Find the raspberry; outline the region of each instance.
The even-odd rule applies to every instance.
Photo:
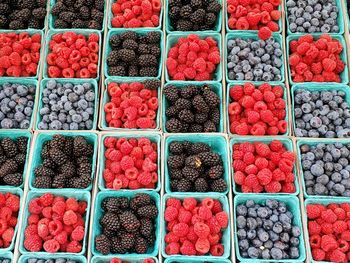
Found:
[[[167,206],[167,208],[165,210],[164,215],[164,219],[169,222],[177,219],[178,214],[178,210],[175,207],[171,206]]]
[[[204,223],[198,222],[194,224],[194,233],[200,238],[208,238],[206,237],[210,234],[210,230],[209,226]]]
[[[178,210],[181,206],[181,201],[175,198],[171,198],[167,199],[166,205],[167,207],[171,206],[177,208]]]
[[[294,183],[287,183],[283,184],[282,188],[282,192],[289,193],[294,193],[296,190]]]
[[[308,230],[310,235],[319,234],[321,233],[321,226],[315,221],[309,221],[308,224]]]
[[[264,157],[268,156],[270,153],[270,151],[269,146],[263,143],[256,143],[255,146],[256,153],[261,156]]]
[[[182,245],[180,249],[181,254],[190,256],[192,255],[196,255],[196,249],[192,242],[191,242],[187,240],[185,240]]]
[[[20,200],[19,196],[13,194],[9,194],[7,197],[6,202],[6,206],[10,208],[13,212],[18,212],[20,204]]]
[[[321,217],[325,222],[329,223],[333,223],[337,220],[337,216],[336,215],[331,209],[327,209],[327,210],[321,212]]]
[[[183,206],[186,210],[191,211],[197,206],[197,202],[195,198],[185,198],[183,201]]]
[[[210,248],[210,244],[208,239],[204,238],[199,238],[196,242],[195,247],[196,251],[200,253],[205,254],[209,252]]]
[[[340,234],[345,231],[346,231],[348,227],[346,222],[342,221],[337,221],[333,223],[333,231],[336,233]]]
[[[186,236],[189,230],[189,228],[187,224],[183,223],[179,223],[175,225],[174,224],[173,230],[174,234],[178,236],[178,237],[182,237]]]
[[[312,256],[314,260],[318,261],[322,261],[324,260],[326,255],[324,251],[321,249],[315,248],[317,249],[312,249]]]
[[[280,182],[274,181],[270,182],[269,184],[265,185],[265,188],[266,192],[271,193],[275,193],[280,192],[282,188]]]
[[[79,226],[77,227],[72,231],[71,236],[72,240],[79,241],[80,241],[84,239],[85,231],[84,227],[83,226]]]
[[[331,252],[330,256],[330,260],[333,262],[347,262],[347,258],[345,254],[346,253],[344,253],[338,249],[335,249],[335,250]]]
[[[179,254],[180,250],[180,246],[179,243],[173,242],[168,244],[167,243],[165,250],[167,255],[174,255]]]
[[[70,210],[69,210],[65,212],[63,217],[63,221],[65,225],[73,225],[77,222],[78,218],[76,213],[74,211]]]
[[[200,207],[198,211],[198,215],[201,219],[206,220],[210,219],[212,217],[212,213],[210,209],[208,207],[204,206]]]
[[[42,246],[42,242],[41,238],[37,235],[29,235],[31,236],[27,236],[24,241],[24,245],[25,249],[31,252],[39,252],[41,250]]]
[[[269,27],[261,27],[263,28],[259,29],[258,35],[260,39],[265,40],[269,39],[272,36],[272,32]]]
[[[223,211],[222,205],[221,205],[220,201],[216,200],[213,200],[213,203],[212,212],[215,214],[219,213]]]
[[[222,228],[226,228],[228,225],[228,216],[226,212],[220,212],[215,215],[215,216],[217,220],[221,226]]]
[[[309,204],[306,206],[307,214],[308,218],[311,219],[315,219],[321,216],[321,212],[326,209],[321,205],[315,204]],[[324,209],[321,209],[322,208]]]
[[[325,235],[321,237],[321,248],[326,252],[331,251],[337,248],[338,246],[337,242],[332,236],[328,235]]]
[[[60,248],[60,244],[55,240],[51,239],[52,240],[48,240],[44,242],[43,247],[46,252],[53,253],[57,252]]]

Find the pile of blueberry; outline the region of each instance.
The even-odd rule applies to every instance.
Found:
[[[42,101],[43,105],[39,112],[41,119],[38,125],[39,130],[89,130],[93,128],[93,124],[95,101],[95,93],[93,85],[89,83],[74,84],[68,82],[63,84],[58,83],[54,80],[49,80],[43,90],[42,95]]]
[[[342,138],[350,136],[350,107],[346,100],[346,92],[333,90],[331,91],[310,91],[299,89],[295,91],[294,101],[295,135],[298,137],[330,138]]]
[[[35,93],[35,86],[31,85],[5,83],[5,84],[0,85],[0,127],[3,129],[13,129],[11,128],[27,129],[29,128],[34,105]]]
[[[283,53],[281,45],[274,38],[270,38],[265,41],[261,40],[245,39],[238,38],[234,39],[230,39],[227,44],[228,48],[227,64],[228,70],[228,77],[230,80],[265,81],[265,82],[272,81],[281,81],[282,77],[281,66],[282,68],[283,62],[282,57]]]
[[[32,258],[31,258],[26,262],[31,263],[80,263],[80,261],[76,260],[67,259],[65,258],[49,259]],[[2,263],[4,263],[3,261]]]
[[[318,145],[310,146],[306,144],[300,146],[302,168],[304,176],[306,191],[308,195],[341,196],[350,197],[350,145],[345,145],[341,143],[333,143],[329,144],[321,143],[316,144]]]

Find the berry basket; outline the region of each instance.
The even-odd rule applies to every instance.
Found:
[[[48,17],[48,25],[50,30],[55,29],[56,29],[54,25],[55,21],[56,21],[56,17],[51,14],[51,10],[53,6],[57,3],[57,0],[51,0],[49,1],[50,7],[50,9]],[[104,1],[104,19],[102,25],[102,27],[99,31],[103,32],[104,30],[105,21],[107,14],[107,1]],[[84,28],[81,29],[84,30]]]
[[[165,27],[167,34],[174,33],[181,33],[184,31],[177,31],[172,27],[170,23],[169,12],[169,1],[165,1]],[[215,32],[220,33],[222,28],[222,18],[223,8],[221,8],[221,10],[218,15],[216,20],[215,27],[214,29],[210,30],[200,31],[196,31],[205,33],[210,32]],[[222,0],[217,0],[220,4],[224,4]]]
[[[33,109],[29,127],[28,130],[30,130],[33,128],[34,124],[35,114],[37,107],[39,92],[38,81],[35,79],[19,78],[15,78],[4,77],[0,78],[0,85],[2,85],[6,83],[14,84],[31,85],[35,87],[35,95]]]
[[[224,171],[223,178],[227,185],[227,190],[221,194],[227,194],[229,190],[230,186],[229,165],[227,143],[226,137],[218,134],[173,134],[175,135],[170,135],[165,138],[164,151],[164,164],[165,192],[168,193],[185,194],[180,192],[172,192],[170,184],[170,178],[168,169],[167,160],[170,154],[169,151],[169,146],[171,142],[178,141],[189,141],[193,143],[197,143],[202,142],[208,144],[211,148],[213,150],[221,156],[223,161]],[[208,192],[207,194],[208,196],[219,194],[216,192]]]
[[[292,140],[287,137],[281,137],[275,136],[267,137],[254,137],[250,136],[245,138],[244,137],[240,138],[241,137],[233,137],[230,141],[230,166],[232,167],[233,163],[232,161],[233,145],[238,143],[249,142],[253,143],[256,142],[270,143],[274,140],[277,140],[282,142],[285,148],[289,151],[295,151]],[[293,172],[294,176],[294,183],[296,191],[293,193],[275,193],[272,195],[278,196],[285,197],[293,195],[295,196],[299,194],[299,184],[298,175],[296,167],[296,164],[294,164]],[[240,192],[234,180],[232,179],[233,187],[233,191],[235,195],[243,194],[248,196],[257,197],[264,196],[268,196],[271,194],[264,192],[266,193],[255,193],[249,194]],[[234,173],[233,168],[231,168],[232,172],[232,177],[233,179]]]
[[[0,259],[2,258],[3,259],[9,259],[11,263],[13,259],[13,255],[12,252],[3,252],[2,254],[1,252]]]
[[[25,238],[24,232],[27,226],[28,217],[30,215],[28,210],[30,201],[34,198],[38,197],[46,193],[51,193],[56,196],[62,196],[66,198],[71,198],[69,197],[75,198],[80,201],[84,201],[87,202],[87,206],[85,216],[84,215],[85,224],[84,228],[85,228],[84,238],[82,244],[82,248],[81,252],[77,253],[67,253],[57,252],[54,254],[46,252],[36,252],[35,256],[46,257],[51,257],[52,255],[63,256],[67,256],[78,255],[82,256],[85,254],[87,243],[87,237],[89,222],[90,215],[91,197],[90,193],[88,191],[80,190],[75,190],[73,191],[65,189],[58,189],[60,190],[53,189],[48,190],[33,190],[28,192],[26,199],[24,210],[22,225],[22,229],[23,233],[21,233],[20,238],[19,250],[21,254],[34,255],[34,253],[28,252],[24,246],[24,236]]]
[[[150,191],[139,191],[102,191],[97,194],[93,215],[94,215],[93,220],[94,226],[92,230],[91,245],[91,251],[94,256],[100,256],[97,259],[104,255],[97,251],[96,246],[94,241],[97,235],[101,233],[101,226],[99,222],[102,215],[102,201],[107,197],[126,197],[129,199],[133,197],[138,193],[146,193],[155,201],[158,211],[158,215],[156,219],[155,218],[156,224],[155,228],[156,238],[155,243],[153,249],[148,248],[147,254],[138,254],[134,253],[120,254],[113,254],[113,257],[120,257],[118,256],[127,257],[134,257],[138,259],[141,258],[155,257],[158,255],[160,243],[160,217],[161,213],[160,204],[160,197],[158,193]],[[100,262],[99,260],[94,262]]]
[[[196,263],[202,263],[206,262],[213,263],[227,263],[231,262],[230,260],[226,259],[220,259],[209,257],[204,257],[200,258],[200,259],[193,256],[185,256],[185,257],[180,259],[181,261],[177,261],[179,260],[179,258],[174,257],[176,258],[170,257],[168,258],[163,262],[168,263],[172,263],[176,262],[189,263],[195,262]]]
[[[220,105],[220,121],[217,132],[224,132],[224,120],[225,118],[223,108],[224,107],[222,83],[215,83],[217,82],[208,85],[213,89],[213,90],[219,97],[221,102]],[[162,106],[162,124],[164,133],[168,132],[166,128],[166,124],[167,118],[165,115],[166,110],[168,106],[168,102],[165,98],[163,93]],[[181,82],[174,82],[170,84],[170,83],[165,84],[165,88],[167,86],[173,85],[180,89],[186,86],[191,85],[197,86],[201,86],[204,85],[199,83],[201,82],[192,82],[188,81],[188,82],[183,81]]]
[[[247,31],[242,32],[238,31],[233,31],[233,33],[230,33],[226,34],[224,49],[224,62],[226,74],[226,82],[230,83],[232,82],[236,82],[238,81],[229,79],[228,70],[228,64],[227,60],[228,54],[228,49],[227,44],[229,40],[234,39],[240,38],[244,40],[250,39],[255,40],[259,40],[259,39],[258,35],[253,32]],[[280,68],[281,76],[281,80],[277,81],[269,81],[270,84],[274,84],[281,83],[285,81],[285,67],[284,63],[285,57],[284,50],[283,39],[281,35],[277,33],[272,33],[272,38],[276,40],[280,45],[282,52],[281,60],[283,62]],[[239,81],[240,83],[245,82],[252,82],[250,81]]]
[[[298,259],[283,259],[283,262],[302,262],[305,260],[306,256],[303,232],[301,216],[299,200],[296,196],[268,195],[252,195],[240,194],[235,196],[234,200],[233,215],[234,213],[233,221],[237,220],[236,219],[236,209],[238,205],[244,203],[248,200],[254,200],[255,203],[262,204],[268,199],[274,199],[278,201],[286,203],[289,210],[293,215],[293,224],[299,227],[301,231],[301,235],[299,237],[300,242],[299,247],[299,252],[300,254]],[[268,260],[248,258],[243,258],[241,255],[238,244],[237,229],[237,225],[235,224],[234,234],[235,232],[234,240],[235,246],[236,256],[240,262],[252,263],[259,262],[266,262],[264,263],[273,262],[279,262],[282,260],[276,260],[270,259]]]
[[[167,58],[170,48],[172,47],[178,42],[179,38],[186,37],[187,37],[191,34],[195,34],[197,35],[202,39],[209,37],[211,37],[215,40],[217,41],[217,45],[220,51],[220,57],[222,58],[223,54],[222,53],[222,38],[220,34],[218,33],[209,33],[205,31],[203,32],[198,31],[198,32],[193,33],[193,32],[170,33],[172,34],[167,35],[166,44],[166,54],[164,54]],[[201,81],[196,81],[192,82],[192,84],[197,82],[198,83],[204,83],[221,82],[223,73],[222,72],[222,65],[221,63],[216,66],[216,71],[215,71],[213,80]],[[165,78],[166,82],[180,82],[176,80],[171,80],[166,67],[165,68]]]
[[[194,198],[198,201],[209,197],[216,200],[220,201],[222,205],[223,211],[227,212],[229,217],[229,204],[226,195],[218,193],[172,193],[170,194],[166,194],[163,196],[162,207],[161,229],[162,237],[162,245],[161,252],[163,257],[172,260],[166,262],[171,262],[177,260],[181,260],[182,263],[184,258],[189,259],[189,262],[194,262],[190,259],[195,258],[198,260],[207,261],[218,260],[214,262],[222,262],[222,260],[228,258],[230,255],[231,243],[230,236],[231,234],[230,218],[228,226],[222,233],[221,243],[224,247],[224,253],[221,257],[213,256],[194,256],[190,257],[183,255],[168,255],[165,250],[165,243],[164,239],[167,232],[166,227],[166,223],[164,218],[164,214],[166,206],[166,203],[169,198],[175,198],[180,200],[184,200],[186,198]]]
[[[96,130],[97,124],[98,115],[99,99],[98,82],[94,79],[78,79],[76,78],[72,79],[68,79],[58,78],[56,79],[52,79],[54,80],[58,83],[60,83],[64,85],[66,83],[71,83],[74,85],[78,84],[87,83],[91,84],[95,93],[94,108],[93,120],[93,125],[92,130]],[[40,110],[42,109],[43,105],[42,99],[43,95],[43,91],[46,87],[47,84],[50,79],[43,79],[40,83],[40,88],[39,92],[40,96],[38,102],[38,106],[36,116],[35,128],[36,130],[40,130],[38,125],[42,119],[42,117],[40,114]]]
[[[36,258],[48,260],[51,259],[57,260],[58,259],[67,259],[74,260],[78,263],[87,263],[87,259],[83,256],[73,255],[75,254],[62,253],[58,255],[57,254],[53,254],[43,255],[39,253],[26,253],[20,257],[18,262],[21,263],[28,263],[30,259]]]
[[[240,85],[245,85],[243,84],[248,82],[241,82],[235,81],[234,83],[230,83],[227,85],[226,100],[226,108],[227,130],[230,136],[237,136],[237,134],[232,134],[230,128],[230,123],[229,116],[228,107],[231,102],[230,95],[229,95],[230,90],[233,86]],[[280,86],[282,87],[284,91],[283,95],[283,99],[286,103],[285,112],[286,110],[286,115],[285,119],[287,123],[287,129],[286,133],[280,135],[287,136],[289,135],[290,128],[289,121],[289,104],[287,90],[284,83],[278,83],[274,84],[271,84],[272,88],[274,86]],[[265,83],[267,82],[255,82],[253,81],[249,83],[251,83],[256,87]],[[264,135],[267,136],[269,135]]]
[[[338,10],[337,24],[339,27],[339,32],[333,34],[343,35],[344,33],[344,17],[341,0],[335,0],[337,6],[339,11]],[[286,5],[286,1],[283,1],[285,13],[286,23],[287,32],[288,36],[291,35],[297,35],[301,36],[302,35],[306,33],[292,33],[290,30],[290,24],[288,18],[288,10]],[[313,35],[320,35],[323,33],[313,33]],[[345,3],[347,2],[345,1],[344,1]]]
[[[3,137],[8,137],[11,139],[15,139],[22,136],[27,137],[28,139],[27,147],[26,160],[23,171],[23,180],[22,184],[17,188],[19,188],[23,189],[24,182],[26,179],[27,170],[29,166],[29,160],[28,162],[29,157],[31,142],[32,134],[30,131],[20,130],[1,130],[0,133],[0,139],[5,138]],[[15,189],[18,187],[8,186],[0,186],[0,189],[6,188],[4,189],[10,188]]]
[[[107,78],[113,77],[117,77],[121,79],[130,79],[130,77],[116,76],[110,76],[108,72],[107,57],[111,51],[111,47],[109,43],[110,38],[114,35],[118,35],[127,31],[132,31],[138,34],[139,35],[145,35],[149,32],[159,32],[161,35],[160,46],[159,46],[161,51],[159,64],[158,69],[158,75],[153,77],[148,76],[146,77],[142,77],[140,76],[136,78],[144,80],[150,78],[156,78],[160,79],[161,75],[162,75],[163,59],[163,54],[164,46],[163,48],[164,37],[163,33],[161,30],[157,30],[148,28],[142,29],[144,28],[131,29],[118,28],[116,29],[112,29],[108,32],[107,39],[105,39],[105,49],[104,53],[106,54],[106,58],[104,62],[104,73]]]
[[[343,84],[347,84],[349,81],[348,71],[347,58],[347,52],[346,48],[347,46],[346,44],[343,36],[334,34],[329,34],[332,38],[338,40],[341,44],[343,48],[343,49],[340,55],[341,59],[345,64],[344,70],[340,75],[342,85]],[[289,35],[286,39],[286,48],[287,64],[289,81],[290,85],[295,85],[300,83],[292,81],[291,71],[289,63],[290,50],[289,45],[292,40],[296,40],[300,38],[301,36],[302,35],[297,35],[293,34],[295,35]],[[330,83],[331,82],[322,82],[320,83],[315,84],[317,85],[322,84],[322,85]],[[319,35],[317,36],[316,34],[316,39],[318,39]],[[308,86],[311,83],[313,82],[308,82]]]
[[[158,130],[160,129],[161,99],[161,87],[158,88],[158,106],[156,122],[157,125],[155,129],[136,129],[118,128],[108,127],[108,125],[106,121],[106,114],[103,107],[111,100],[110,96],[109,96],[107,88],[108,84],[113,82],[118,83],[126,83],[141,82],[145,80],[144,78],[135,78],[133,77],[132,79],[128,78],[112,77],[105,80],[105,88],[103,89],[103,93],[101,94],[101,98],[102,104],[101,102],[100,121],[101,128],[102,130],[111,131],[143,131],[143,130],[147,131],[151,131]]]
[[[41,191],[44,189],[35,188],[34,185],[35,176],[34,173],[35,168],[42,163],[41,152],[42,147],[44,142],[52,139],[54,135],[59,134],[56,132],[39,132],[36,137],[33,148],[33,156],[29,170],[29,186],[31,190]],[[85,131],[73,132],[65,131],[58,133],[66,136],[70,136],[74,137],[79,136],[83,136],[90,144],[92,143],[94,148],[94,152],[92,158],[92,173],[91,177],[94,178],[96,171],[97,162],[98,138],[97,134],[90,132]],[[92,182],[89,187],[85,189],[80,190],[71,188],[64,188],[69,189],[74,192],[74,191],[89,190],[89,192],[92,188]],[[53,188],[49,190],[54,190]]]
[[[149,139],[153,142],[157,143],[158,158],[157,161],[158,170],[157,171],[158,177],[157,188],[153,189],[142,188],[141,190],[148,192],[151,191],[159,192],[161,187],[160,176],[161,178],[161,138],[160,134],[154,133],[148,133],[143,133],[104,133],[101,137],[100,141],[99,158],[99,165],[98,176],[99,174],[98,182],[98,186],[101,191],[107,190],[111,190],[116,191],[116,190],[106,188],[103,176],[103,172],[105,165],[106,158],[105,155],[105,150],[104,141],[106,137],[123,138],[128,138],[126,139],[135,138],[142,138],[144,137]],[[118,191],[130,191],[127,189],[122,189]],[[135,190],[130,190],[133,191]]]
[[[133,257],[129,256],[117,256],[119,257],[111,256],[94,256],[92,259],[91,263],[109,263],[113,258],[117,258],[122,260],[123,261],[129,261],[132,263],[142,263],[143,260],[148,259],[153,259],[155,263],[158,263],[158,259],[155,257],[151,257],[137,256]]]
[[[95,79],[98,80],[99,78],[101,63],[102,50],[102,46],[103,44],[101,31],[88,29],[62,29],[58,30],[54,29],[56,30],[49,30],[46,36],[47,43],[46,44],[44,53],[43,70],[43,78],[49,78],[48,73],[48,65],[46,59],[50,51],[49,49],[50,45],[49,44],[51,40],[53,35],[58,34],[62,34],[68,32],[73,32],[77,34],[81,34],[87,37],[91,34],[94,33],[98,35],[99,37],[99,49],[98,58],[97,71],[97,75]]]

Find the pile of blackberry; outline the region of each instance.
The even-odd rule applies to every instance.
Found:
[[[202,143],[192,143],[188,141],[175,141],[170,143],[169,147],[170,155],[167,160],[170,182],[171,191],[178,192],[225,192],[227,188],[227,182],[223,179],[224,175],[224,170],[222,158],[218,153],[214,152],[208,144]]]
[[[171,85],[164,88],[164,96],[168,102],[168,106],[165,113],[166,117],[167,117],[166,126],[167,131],[171,133],[181,133],[188,132],[192,133],[209,132],[217,132],[220,121],[220,99],[210,86],[206,85],[198,87],[190,85],[183,88],[178,88],[172,85]]]
[[[216,0],[169,0],[169,12],[170,24],[174,30],[179,31],[194,31],[211,30],[215,29],[215,25],[222,7],[220,3]]]
[[[161,32],[150,32],[145,35],[138,34],[133,31],[127,31],[118,35],[114,35],[109,39],[109,43],[112,49],[107,58],[108,74],[112,76],[127,76],[134,77],[138,76],[147,77],[157,77],[161,54],[160,44],[161,36]]]
[[[95,238],[96,250],[104,255],[109,254],[122,254],[129,253],[146,254],[148,250],[154,247],[156,238],[155,233],[155,229],[156,219],[158,215],[158,210],[153,199],[152,199],[150,195],[143,193],[139,193],[129,200],[127,197],[107,197],[102,202],[103,215],[99,220],[101,227],[102,233]]]
[[[44,142],[41,152],[42,163],[34,169],[35,178],[33,186],[37,188],[87,188],[91,183],[93,147],[85,138],[81,136],[72,137],[58,134],[59,135],[54,135],[52,139]]]
[[[24,164],[25,166],[27,149],[28,139],[27,137],[19,137],[16,139],[12,139],[8,137],[5,137],[0,140],[0,185],[18,186],[22,184],[23,180]]]
[[[55,17],[54,28],[85,28],[101,30],[102,26],[104,18],[104,10],[105,0],[57,0],[56,4],[51,8],[51,14]]]
[[[47,0],[0,0],[0,29],[12,29],[14,30],[31,28],[40,29],[44,28],[44,23],[47,11],[46,8]]]

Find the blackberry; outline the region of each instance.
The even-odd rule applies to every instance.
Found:
[[[118,198],[108,197],[110,198],[105,198],[102,203],[102,208],[106,211],[116,213],[120,211],[120,202]]]
[[[143,80],[144,87],[148,89],[154,89],[154,90],[158,89],[161,85],[161,83],[159,79],[148,79],[144,81]]]
[[[65,11],[66,9],[66,7],[63,2],[59,2],[59,0],[51,9],[51,14],[55,16],[58,16],[60,13]]]
[[[191,182],[186,179],[181,179],[177,184],[177,191],[180,192],[189,192],[191,190],[192,186]]]
[[[49,150],[50,158],[58,165],[62,165],[68,161],[69,159],[64,153],[64,152],[56,148],[52,148]]]
[[[57,134],[55,135],[54,135],[49,143],[50,147],[53,148],[59,149],[62,150],[64,149],[66,144],[66,140],[65,136],[64,136],[61,134]]]
[[[100,235],[95,238],[95,242],[96,250],[100,252],[101,254],[106,255],[110,253],[111,245],[111,244],[107,236],[102,234],[103,235]]]
[[[161,50],[159,46],[153,45],[152,45],[148,48],[150,49],[150,53],[159,58],[161,54]]]
[[[54,23],[54,27],[57,28],[68,28],[68,23],[63,20],[59,19],[56,19]]]
[[[191,31],[193,29],[193,25],[191,21],[183,19],[182,19],[178,21],[176,26],[176,30],[179,31]]]
[[[51,159],[47,158],[48,159],[44,159],[42,163],[42,166],[50,169],[54,169],[58,167],[56,165]],[[70,163],[69,161],[68,163]]]
[[[74,137],[70,137],[66,136],[64,139],[64,145],[62,150],[63,150],[65,154],[69,156],[74,155],[73,151],[74,145]]]
[[[136,32],[132,31],[128,31],[121,33],[120,36],[122,40],[131,39],[136,41],[138,37],[137,36]]]
[[[167,108],[165,112],[165,114],[168,118],[171,117],[176,117],[179,111],[178,110],[175,106],[171,106]]]
[[[219,165],[222,161],[220,155],[216,153],[212,152],[202,152],[204,153],[199,153],[198,156],[203,164],[208,166],[212,166]]]
[[[111,231],[118,231],[120,228],[120,222],[117,214],[109,212],[107,212],[102,216],[100,220],[100,224],[105,228],[109,229]]]
[[[192,105],[191,101],[187,99],[181,98],[179,98],[174,104],[175,107],[179,110],[187,109],[191,109]]]
[[[185,165],[189,167],[195,169],[199,169],[197,168],[201,167],[202,163],[200,157],[196,155],[194,155],[187,157],[185,160]]]
[[[67,12],[69,11],[65,12],[61,12],[58,17],[60,19],[68,23],[72,23],[77,17],[76,17],[75,13],[71,12]]]
[[[198,8],[202,6],[202,1],[200,0],[191,0],[190,3],[190,5],[194,8]]]
[[[156,77],[158,74],[158,68],[156,67],[142,67],[139,72],[140,76],[145,77]]]
[[[174,179],[170,181],[170,187],[172,191],[177,192],[178,191],[177,186],[179,182],[179,180],[176,180]]]
[[[186,109],[181,110],[178,114],[178,118],[182,121],[188,123],[192,123],[194,120],[194,115],[191,110]]]
[[[208,176],[212,179],[217,179],[223,176],[224,170],[223,166],[221,165],[216,165],[218,166],[214,166],[210,168],[208,172]]]
[[[86,26],[90,29],[97,29],[97,30],[102,28],[102,27],[101,23],[98,22],[94,20],[90,20],[88,23],[88,26]]]
[[[180,16],[183,18],[189,18],[192,12],[192,9],[190,5],[184,5],[183,7],[182,5],[180,12]]]
[[[156,218],[158,214],[158,210],[156,206],[154,205],[146,205],[141,207],[137,210],[137,214],[141,217],[141,216],[147,218],[154,219]]]
[[[104,13],[97,9],[93,8],[91,11],[91,18],[99,23],[101,23],[102,25],[104,18]]]
[[[85,28],[87,27],[87,23],[84,21],[80,19],[76,19],[72,22],[71,27],[74,28]]]
[[[209,107],[205,101],[202,95],[196,95],[193,99],[192,104],[195,109],[200,113],[205,113],[209,112]]]
[[[202,142],[198,143],[194,143],[191,148],[190,152],[192,153],[190,154],[198,154],[203,152],[207,152],[211,151],[211,149],[209,145],[205,143],[201,143]]]
[[[10,6],[8,4],[0,3],[0,14],[3,15],[7,15],[10,11]]]
[[[169,149],[171,153],[176,154],[181,154],[183,151],[183,146],[181,142],[175,141],[173,142],[171,142],[169,146]]]
[[[201,124],[205,123],[208,119],[208,113],[196,113],[195,116],[195,122],[199,124]]]
[[[199,9],[197,10],[190,15],[190,19],[194,24],[198,24],[203,23],[203,22],[205,19],[206,13],[204,9]]]
[[[66,182],[65,184],[66,178],[64,174],[58,174],[53,177],[52,184],[52,188],[64,188],[66,184]]]
[[[222,7],[221,8],[221,4],[217,1],[213,1],[210,3],[209,4],[206,9],[208,12],[217,13],[219,13],[220,12]]]
[[[0,177],[4,177],[5,175],[17,172],[18,166],[15,160],[11,159],[8,159],[1,165],[0,170]]]
[[[36,176],[34,180],[34,182],[33,184],[35,188],[52,188],[52,178],[48,176]]]
[[[104,10],[105,0],[95,0],[95,2],[94,7],[99,10],[102,11]]]
[[[128,209],[129,207],[129,199],[125,197],[119,197],[117,198],[119,203],[119,207],[122,209]]]
[[[39,166],[35,168],[34,173],[35,176],[47,176],[51,177],[55,176],[55,172],[51,169],[50,168],[43,165],[39,165]]]
[[[182,170],[182,174],[184,178],[192,182],[193,182],[199,177],[199,173],[198,170],[195,169],[190,167],[185,166]]]
[[[79,8],[79,13],[81,18],[85,20],[88,20],[89,19],[91,14],[90,13],[90,8],[86,6],[83,6]]]
[[[154,232],[154,226],[152,220],[147,218],[142,218],[140,221],[140,233],[145,237],[151,237]]]
[[[215,108],[215,110],[214,108],[210,114],[210,120],[215,124],[213,125],[218,125],[220,122],[220,110],[217,108]]]
[[[182,0],[169,0],[168,3],[170,7],[177,6],[181,6],[182,4]]]
[[[205,101],[209,107],[214,108],[216,108],[219,104],[220,106],[220,99],[218,95],[208,87],[206,85],[204,92],[203,91],[203,96],[205,100]]]
[[[157,66],[158,62],[158,60],[154,55],[148,54],[144,54],[140,56],[139,56],[138,60],[138,64],[142,66],[146,66],[148,65],[153,66]]]
[[[199,133],[203,132],[203,126],[199,124],[191,124],[189,128],[189,132],[192,133]]]
[[[25,27],[25,23],[21,21],[17,20],[13,21],[12,20],[9,24],[9,29],[16,30],[20,29],[24,29]]]
[[[22,175],[21,173],[11,173],[13,174],[9,174],[5,175],[2,179],[3,181],[6,185],[15,186],[20,186],[22,183],[23,182]]]
[[[0,154],[0,166],[7,160],[6,156],[5,156],[2,154]]]
[[[137,52],[140,54],[148,54],[150,53],[150,49],[148,45],[146,44],[139,44]]]
[[[121,49],[118,51],[118,55],[121,60],[127,62],[129,62],[135,59],[136,55],[134,51],[129,49]]]
[[[113,237],[111,240],[111,249],[112,253],[117,254],[124,254],[128,251],[122,246],[121,241],[119,237]]]
[[[7,28],[8,26],[9,21],[8,20],[6,16],[4,15],[0,15],[0,28]]]
[[[121,37],[118,35],[114,35],[110,38],[109,42],[112,47],[112,48],[116,48],[120,46],[121,42]]]
[[[40,8],[33,9],[32,14],[36,19],[40,20],[45,19],[47,11],[46,12],[46,8],[44,8],[40,7]]]
[[[193,143],[189,141],[183,141],[182,143],[185,151],[191,151],[191,150]]]
[[[217,20],[217,16],[213,13],[206,13],[205,21],[206,25],[212,26],[211,25],[215,24],[216,20]]]
[[[118,63],[119,58],[118,51],[111,51],[107,58],[107,65],[110,66],[116,66]]]
[[[74,178],[78,179],[78,183],[76,187],[73,188],[78,188],[83,189],[81,188],[86,188],[91,184],[92,180],[90,176],[85,175],[80,177],[76,177]]]
[[[38,20],[34,18],[30,18],[28,21],[28,28],[32,28],[37,29],[43,28],[43,23],[42,23]]]
[[[89,151],[89,146],[93,146],[91,145],[89,145],[85,138],[81,136],[76,136],[75,138],[74,136],[73,149],[73,153],[75,157],[83,156],[87,156],[91,155],[90,149]]]
[[[193,96],[198,94],[198,89],[194,86],[189,86],[191,85],[187,86],[186,86],[180,90],[181,97],[187,99],[191,99]]]
[[[136,238],[135,245],[135,252],[139,254],[143,254],[147,253],[148,247],[147,243],[145,239],[141,237],[137,237],[139,238]]]
[[[138,193],[131,199],[130,204],[130,208],[134,210],[136,210],[140,207],[146,206],[150,204],[151,204],[151,198],[148,194],[142,193]]]
[[[169,15],[170,21],[176,23],[176,22],[179,18],[180,16],[180,12],[181,8],[177,6],[174,6],[170,8],[169,11]]]
[[[92,171],[92,164],[90,163],[83,163],[79,164],[76,165],[78,165],[77,172],[78,176],[89,176],[90,178]]]
[[[125,76],[126,74],[125,68],[122,66],[117,66],[115,67],[109,67],[108,72],[109,75],[114,76]]]
[[[91,158],[87,156],[80,156],[82,157],[78,157],[76,160],[77,163],[90,163],[91,162]]]
[[[175,168],[173,169],[180,168],[184,165],[184,156],[180,155],[172,155],[168,157],[167,163],[169,168]]]
[[[26,8],[30,9],[34,7],[36,5],[35,0],[18,0],[13,2],[17,2],[17,7],[20,9],[26,9]]]
[[[47,3],[47,1],[45,0],[36,0],[36,3],[38,7],[46,7]]]
[[[138,48],[138,44],[135,40],[129,39],[127,39],[123,41],[122,47],[125,49],[137,50]]]
[[[41,152],[41,157],[44,159],[50,158],[49,149],[50,151],[50,145],[49,141],[45,142],[44,141]]]
[[[18,20],[25,22],[26,21],[30,18],[31,14],[31,10],[27,8],[25,9],[23,9],[19,11],[15,14],[15,19]]]
[[[137,218],[132,212],[129,211],[125,211],[119,216],[121,225],[129,232],[137,232],[140,226],[140,222]]]
[[[121,245],[125,250],[129,250],[133,248],[135,243],[134,234],[128,233],[124,233],[120,235],[120,241]]]
[[[74,163],[70,161],[68,161],[68,162],[59,167],[58,172],[62,174],[67,178],[70,178],[76,176],[77,169]],[[79,173],[78,175],[80,175]]]
[[[214,123],[211,121],[207,121],[206,123],[205,121],[203,128],[204,128],[204,132],[208,133],[209,132],[216,132],[217,130],[215,123]]]
[[[211,186],[212,191],[217,192],[225,192],[227,189],[227,185],[224,179],[220,178],[220,179],[215,180],[211,183],[210,188]]]
[[[178,100],[179,96],[178,90],[175,86],[171,85],[166,87],[165,87],[163,91],[164,95],[166,99],[172,102],[176,102]]]
[[[1,143],[0,143],[5,155],[9,158],[11,158],[15,156],[18,152],[17,150],[17,146],[15,142],[11,139],[7,137],[6,137],[1,140]]]
[[[203,178],[198,178],[195,182],[194,186],[195,190],[195,191],[200,192],[207,192],[209,187],[207,181]]]
[[[118,232],[110,230],[106,228],[105,227],[102,231],[102,234],[106,235],[109,239],[111,239],[118,234],[116,233]]]
[[[147,38],[148,43],[151,44],[159,44],[159,43],[161,39],[161,34],[159,32],[155,31],[150,31],[152,32],[148,32],[146,36]]]
[[[170,174],[170,178],[173,179],[182,179],[183,175],[182,177],[182,171],[179,169],[170,169],[169,174]]]
[[[152,234],[152,235],[145,237],[144,237],[149,247],[153,247],[155,243],[156,239],[156,238],[155,234]]]

